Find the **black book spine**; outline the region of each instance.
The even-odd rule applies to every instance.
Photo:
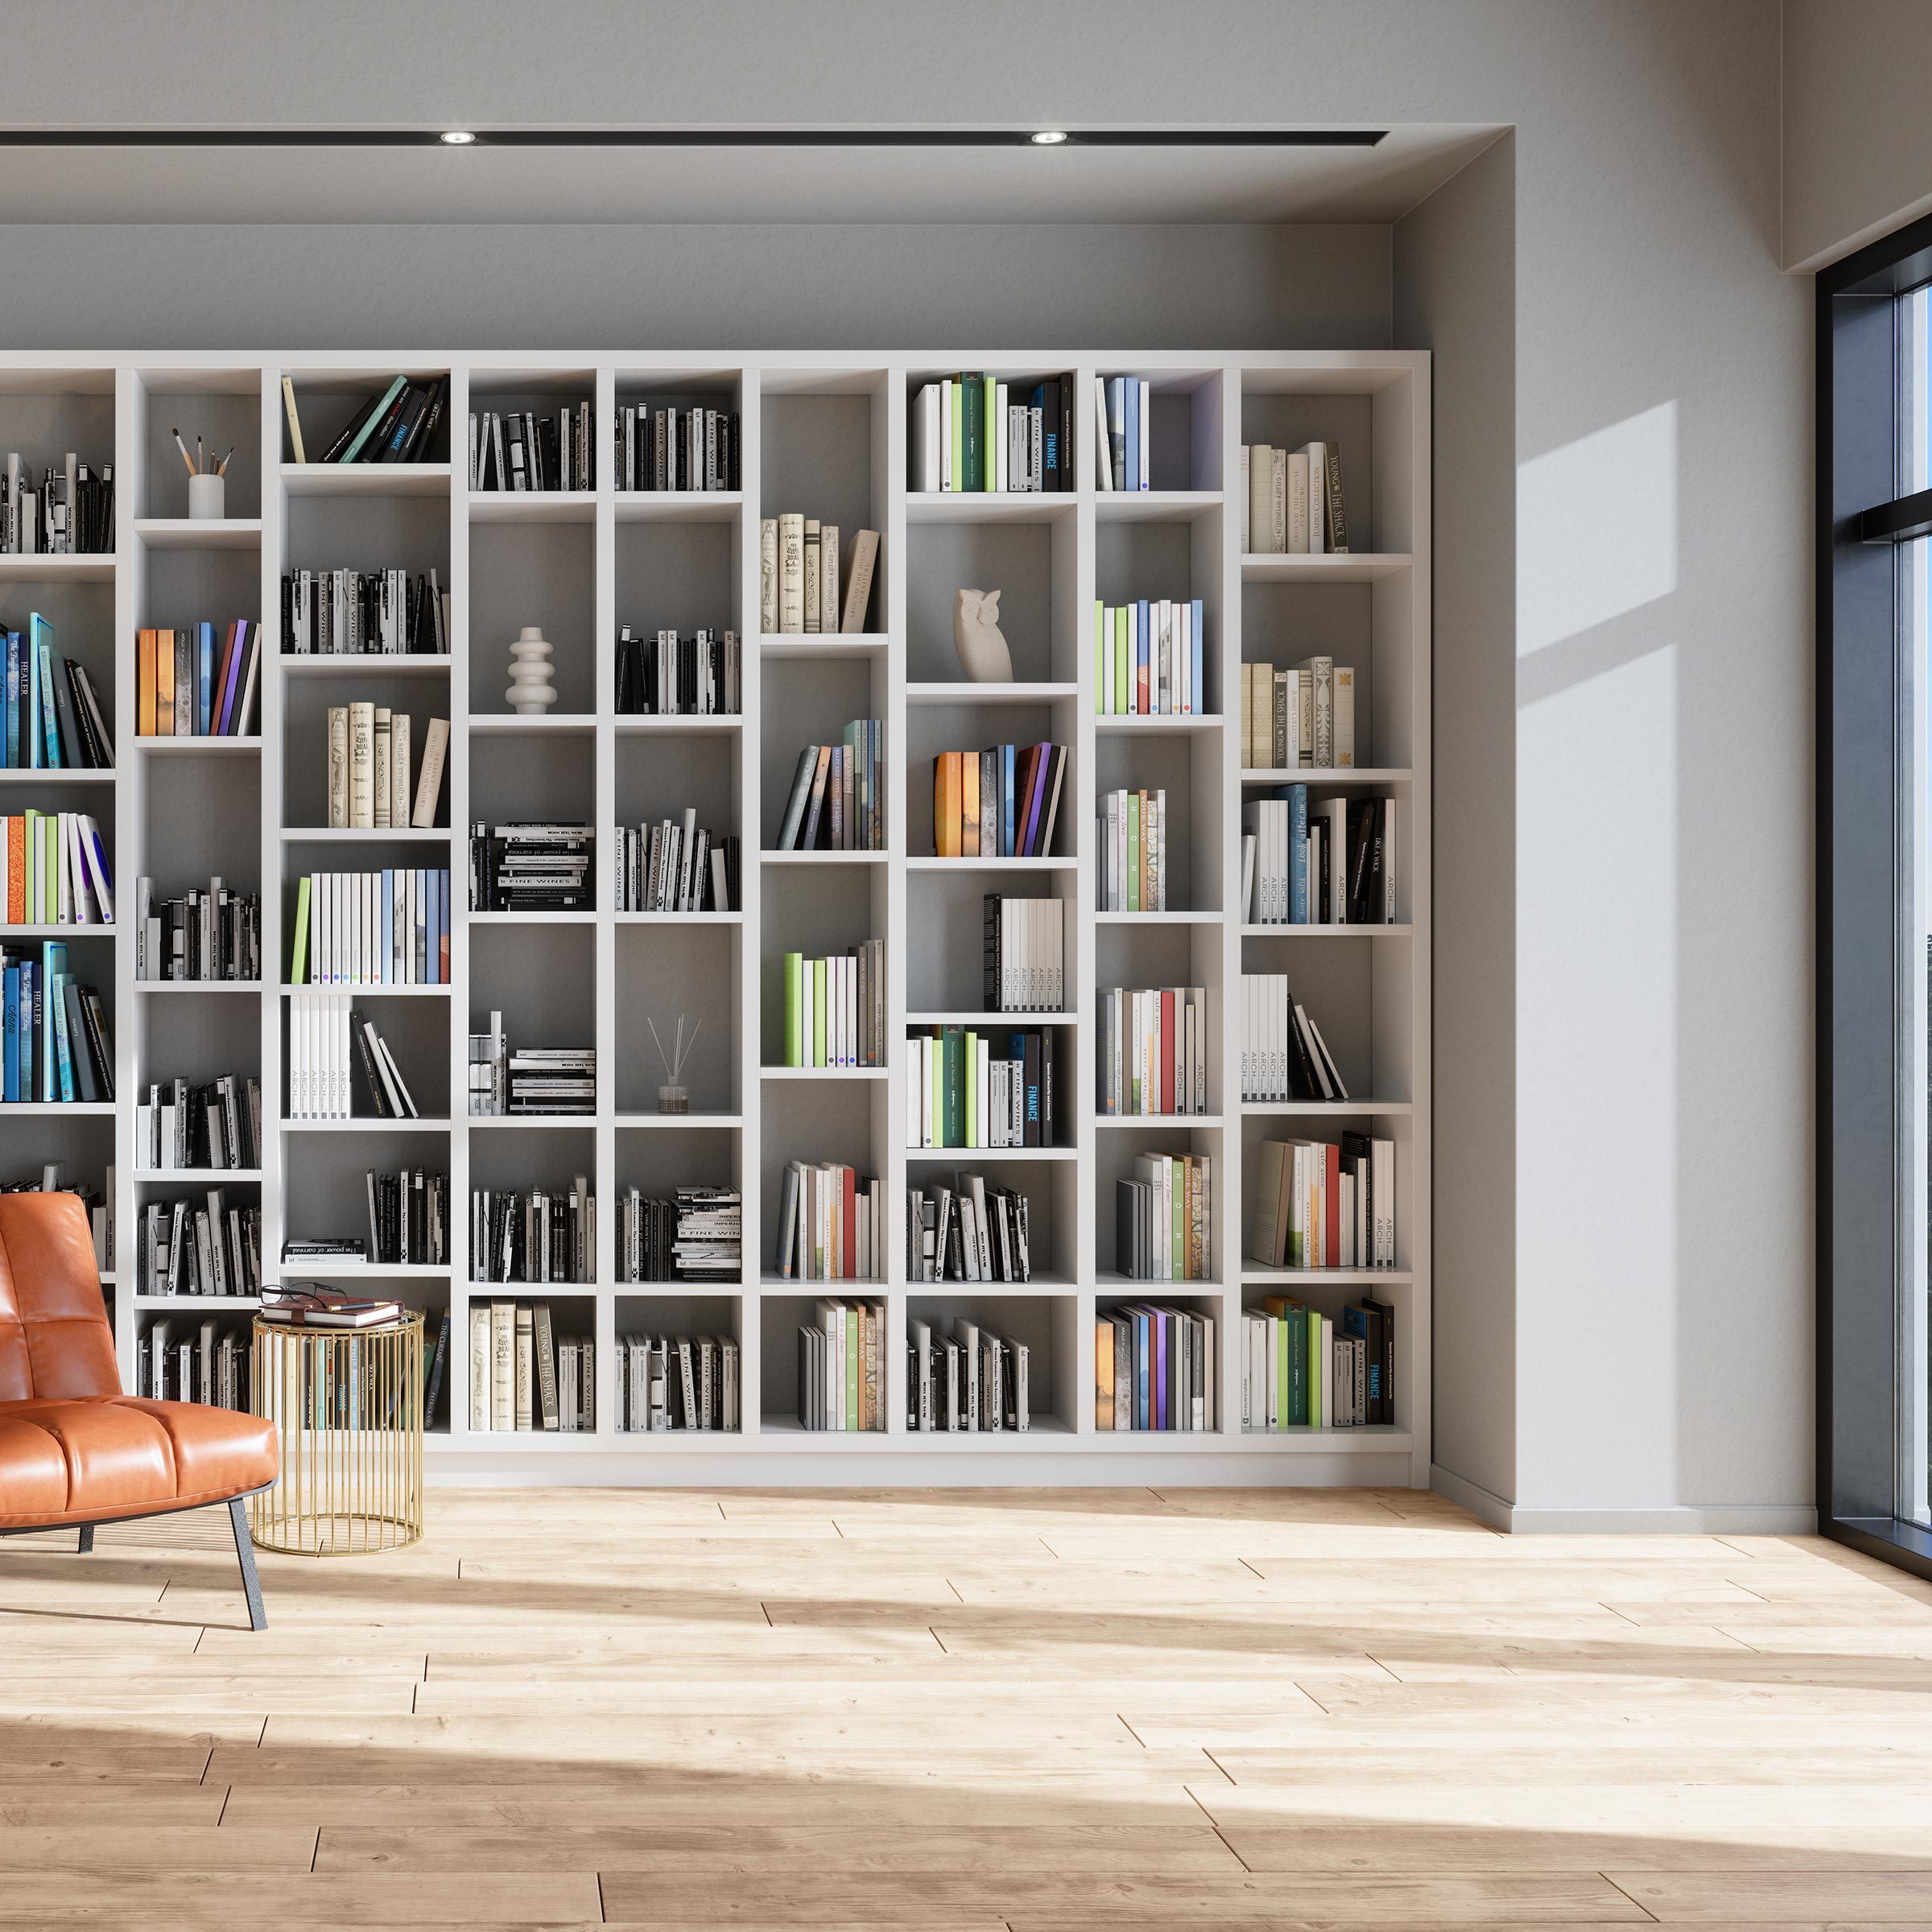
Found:
[[[321,460],[325,463],[337,462],[353,442],[357,434],[382,407],[386,390],[373,394],[352,416]]]

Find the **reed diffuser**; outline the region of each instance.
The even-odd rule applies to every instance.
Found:
[[[688,1042],[685,1036],[685,1018],[679,1014],[672,1053],[667,1055],[653,1021],[646,1019],[652,1037],[667,1069],[667,1080],[658,1088],[658,1109],[661,1114],[684,1114],[689,1111],[687,1088],[682,1080],[682,1069],[702,1027],[702,1018],[692,1027]]]

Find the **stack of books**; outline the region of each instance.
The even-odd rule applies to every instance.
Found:
[[[742,1426],[739,1344],[729,1336],[671,1337],[635,1335],[617,1338],[617,1430],[625,1433],[676,1430],[736,1432]]]
[[[402,1303],[389,1298],[368,1298],[318,1283],[288,1283],[267,1289],[259,1313],[262,1321],[291,1328],[362,1330],[399,1321],[402,1313]]]
[[[431,828],[436,825],[449,738],[448,720],[430,719],[424,735],[420,771],[411,782],[412,724],[408,713],[369,701],[328,708],[326,724],[328,825],[332,829],[386,829],[401,827]]]
[[[250,1409],[250,1343],[246,1330],[208,1319],[185,1321],[165,1314],[155,1316],[141,1332],[137,1346],[136,1390],[149,1400],[190,1402],[244,1412]]]
[[[306,873],[298,879],[290,984],[394,985],[446,985],[449,983],[449,873],[446,868],[397,869],[374,872]]]
[[[877,718],[849,723],[839,744],[807,745],[801,753],[792,787],[784,808],[776,850],[782,852],[820,850],[883,850],[886,840],[882,724]]]
[[[1216,1404],[1216,1321],[1208,1314],[1156,1303],[1125,1303],[1097,1313],[1095,1329],[1096,1427],[1105,1430],[1209,1431],[1218,1427]]]
[[[206,620],[187,629],[141,629],[137,636],[137,735],[143,737],[202,736],[245,737],[254,733],[259,625],[243,618],[220,625]]]
[[[146,1098],[136,1104],[135,1148],[137,1166],[151,1170],[192,1169],[254,1170],[261,1166],[262,1131],[260,1085],[253,1077],[229,1075],[196,1085],[179,1078],[148,1085]]]
[[[1030,1352],[1028,1344],[996,1335],[964,1315],[956,1315],[948,1335],[921,1317],[908,1320],[907,1428],[918,1432],[1027,1430],[1030,1427]]]
[[[1121,376],[1096,378],[1096,485],[1101,491],[1144,491],[1151,489],[1152,419],[1150,383],[1146,379]]]
[[[1063,1011],[1065,1000],[1063,902],[1056,898],[1009,897],[983,894],[983,1009],[989,1013]]]
[[[393,568],[370,572],[343,568],[328,571],[299,570],[285,572],[282,577],[283,650],[286,654],[447,654],[450,638],[448,592],[440,587],[436,569],[411,577],[406,568]]]
[[[207,889],[191,888],[180,896],[157,900],[151,878],[142,877],[137,880],[136,976],[138,980],[254,981],[261,978],[259,894],[233,891],[218,875],[211,878]]]
[[[4,988],[4,1030],[0,1043],[0,1096],[8,1102],[64,1103],[111,1101],[114,1097],[113,1042],[104,1007],[96,988],[69,972],[65,943],[43,942],[37,957],[26,949],[0,948],[0,983]]]
[[[596,1100],[596,1049],[548,1049],[525,1047],[509,1050],[506,1067],[506,1113],[514,1116],[589,1115],[595,1113]]]
[[[783,1067],[836,1068],[883,1066],[886,991],[884,941],[868,940],[836,956],[808,958],[796,952],[782,955]]]
[[[112,925],[114,918],[112,874],[96,818],[80,812],[45,812],[31,809],[0,819],[0,902],[9,924]]]
[[[910,466],[908,488],[916,492],[1019,492],[1071,493],[1077,488],[1074,469],[1075,385],[1071,375],[1016,386],[993,375],[970,372],[921,386],[910,411]]]
[[[1310,441],[1295,452],[1265,444],[1242,445],[1240,498],[1241,551],[1253,554],[1344,554],[1348,549],[1339,445],[1334,442]]]
[[[736,631],[702,629],[684,637],[674,630],[661,630],[648,636],[625,624],[619,631],[615,659],[615,709],[619,715],[689,716],[738,715],[742,710],[741,649]]]
[[[987,1030],[943,1026],[910,1029],[907,1044],[907,1147],[915,1149],[997,1149],[1058,1146],[1063,1115],[1070,1121],[1073,1049],[1066,1029]]]
[[[529,411],[470,411],[468,424],[468,484],[471,491],[552,492],[593,489],[590,402],[561,407],[554,417]]]
[[[886,1426],[886,1310],[882,1300],[828,1299],[817,1302],[814,1320],[799,1327],[799,1422],[806,1430],[839,1432],[883,1432]]]
[[[621,403],[616,412],[617,489],[625,491],[731,491],[741,489],[741,420],[739,414],[704,407],[683,407]]]
[[[399,374],[357,407],[318,460],[325,463],[407,463],[427,460],[448,398],[448,376],[414,382]],[[293,381],[284,376],[283,387],[293,461],[308,463]]]
[[[533,1431],[587,1432],[595,1430],[595,1351],[591,1339],[557,1336],[548,1302],[496,1302],[472,1304],[470,1311],[469,1427],[478,1432]]]
[[[137,1252],[137,1292],[145,1294],[211,1297],[258,1296],[262,1285],[260,1253],[262,1222],[259,1205],[230,1204],[223,1189],[215,1187],[198,1199],[149,1199],[141,1206]]]
[[[1305,1100],[1316,1102],[1346,1101],[1350,1096],[1318,1026],[1290,992],[1286,974],[1244,974],[1242,980],[1242,1026],[1241,1038],[1241,1083],[1244,1101]]]
[[[472,911],[527,912],[590,909],[594,904],[592,828],[588,824],[550,822],[506,824],[493,827],[476,820],[470,833],[470,901]]]
[[[1136,1157],[1133,1177],[1116,1183],[1116,1261],[1118,1272],[1130,1279],[1153,1281],[1205,1281],[1212,1278],[1212,1260],[1211,1232],[1212,1178],[1210,1157],[1200,1154],[1178,1154],[1156,1152]]]
[[[742,1200],[739,1191],[729,1187],[687,1185],[675,1190],[676,1218],[671,1250],[675,1279],[729,1285],[738,1282],[741,1269]]]
[[[25,638],[17,630],[5,633],[5,683],[0,699],[4,706],[4,752],[6,769],[111,769],[114,762],[112,739],[89,675],[78,662],[62,656],[55,648],[52,625],[38,613],[31,613]]]
[[[1242,765],[1247,770],[1313,769],[1344,770],[1356,767],[1356,674],[1353,667],[1336,664],[1331,657],[1317,654],[1289,669],[1265,663],[1242,664]]]
[[[578,1174],[568,1194],[536,1189],[520,1192],[473,1190],[470,1233],[471,1279],[481,1282],[525,1284],[588,1283],[596,1279],[596,1203],[588,1177]]]
[[[1028,1199],[1015,1189],[988,1183],[980,1174],[960,1172],[948,1183],[937,1181],[908,1191],[907,1279],[918,1281],[1024,1283],[1030,1279]]]
[[[1311,804],[1306,784],[1279,786],[1273,798],[1253,799],[1243,806],[1242,879],[1243,919],[1248,924],[1374,924],[1397,923],[1396,863],[1398,807],[1393,798],[1327,799]]]
[[[935,854],[944,857],[1029,858],[1051,855],[1067,753],[1065,746],[1043,741],[1030,747],[1002,744],[982,752],[943,752],[934,760]]]
[[[720,913],[740,909],[741,848],[736,835],[719,836],[697,826],[696,808],[687,808],[680,824],[670,819],[634,828],[619,826],[617,833],[617,908],[622,911]]]
[[[1098,802],[1097,885],[1099,911],[1134,913],[1168,910],[1166,855],[1168,807],[1164,787],[1151,791],[1117,791],[1101,795]]]
[[[1110,1117],[1192,1115],[1208,1113],[1207,1065],[1208,1030],[1206,988],[1104,989],[1100,995],[1096,1058],[1098,1113]]]
[[[884,1278],[883,1191],[880,1182],[840,1163],[809,1163],[795,1160],[786,1165],[781,1183],[775,1272],[781,1279],[872,1281]]]
[[[114,470],[110,464],[97,474],[69,452],[60,466],[45,466],[39,489],[33,487],[33,464],[16,452],[8,453],[0,484],[0,554],[105,554],[115,548]]]
[[[373,1264],[444,1265],[449,1261],[449,1191],[448,1174],[416,1168],[395,1172],[365,1174],[369,1228],[366,1259]]]
[[[1337,1144],[1310,1140],[1262,1141],[1257,1150],[1255,1209],[1249,1253],[1262,1266],[1313,1269],[1328,1268],[1386,1269],[1396,1266],[1395,1146],[1392,1139],[1344,1131]]]
[[[352,1064],[360,1066],[363,1077],[361,1113],[366,1118],[415,1119],[419,1113],[390,1045],[374,1025],[352,1007],[349,995],[295,991],[289,995],[287,1109],[290,1120],[345,1120],[357,1117],[358,1108],[351,1075]]]
[[[853,537],[842,589],[840,528],[793,512],[761,522],[761,627],[765,634],[807,634],[864,632],[866,626],[879,540],[877,530],[861,529]]]
[[[1143,599],[1120,607],[1095,604],[1096,712],[1100,716],[1199,715],[1207,712],[1204,653],[1204,601],[1196,598],[1180,601]]]
[[[1241,1368],[1242,1427],[1254,1430],[1393,1425],[1395,1309],[1366,1296],[1342,1310],[1339,1333],[1335,1319],[1290,1298],[1269,1297],[1261,1309],[1244,1311]]]

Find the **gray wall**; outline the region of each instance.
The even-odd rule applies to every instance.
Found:
[[[1783,27],[1783,260],[1789,268],[1813,270],[1932,208],[1932,7],[1923,0],[1785,0]]]
[[[1459,741],[1443,751],[1437,963],[1455,1035],[1439,1046],[1459,1193],[1440,1228],[1472,1245],[1446,1269],[1443,1322],[1468,1324],[1443,1347],[1436,1402],[1452,1489],[1517,1505],[1527,1525],[1802,1524],[1810,1499],[1810,748],[1808,289],[1780,272],[1780,10],[1774,0],[1243,0],[791,3],[322,0],[246,16],[205,0],[110,8],[72,0],[9,23],[9,97],[42,118],[114,124],[211,103],[237,123],[349,112],[375,121],[779,122],[1455,122],[1514,126],[1513,146],[1402,233],[1403,328],[1440,338],[1440,527],[1439,722]],[[1213,276],[1166,287],[1020,288],[928,237],[759,231],[641,242],[694,268],[686,287],[603,266],[588,295],[554,280],[496,291],[485,266],[597,258],[597,242],[370,230],[345,244],[303,228],[242,238],[189,230],[8,234],[3,314],[89,341],[359,341],[398,332],[430,340],[856,341],[1038,335],[1183,343],[1294,342],[1355,315],[1339,280],[1286,267],[1300,235],[1239,241],[1232,300]],[[1513,228],[1515,273],[1505,324],[1492,287]],[[946,84],[972,47],[972,87]]]

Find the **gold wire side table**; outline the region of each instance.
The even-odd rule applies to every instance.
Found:
[[[279,1480],[248,1503],[252,1542],[266,1550],[318,1556],[394,1550],[417,1542],[423,1533],[423,1314],[411,1310],[396,1323],[353,1331],[254,1320],[251,1385],[255,1414],[275,1424],[280,1457]]]

